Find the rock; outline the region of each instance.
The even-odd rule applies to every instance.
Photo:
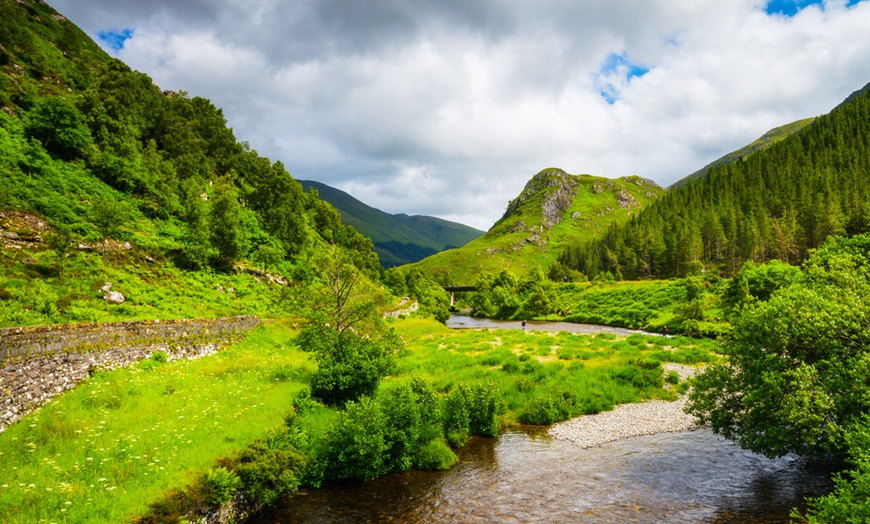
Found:
[[[145,260],[150,263],[154,263],[155,260],[151,257],[150,256],[146,256]]]
[[[107,293],[111,290],[112,284],[111,282],[105,282],[103,286],[100,289],[101,292]]]
[[[120,292],[114,291],[110,291],[103,297],[107,302],[115,304],[121,304],[125,302],[125,298]]]
[[[21,263],[25,265],[34,265],[38,262],[34,259],[32,258],[28,258],[21,261]]]

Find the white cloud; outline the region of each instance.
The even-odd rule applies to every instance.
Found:
[[[54,6],[89,32],[135,30],[117,55],[135,68],[151,75],[160,86],[210,98],[223,111],[238,138],[274,160],[281,160],[296,177],[327,182],[386,212],[436,215],[485,229],[501,216],[507,203],[538,170],[555,165],[571,172],[613,177],[639,173],[666,186],[780,124],[826,112],[870,79],[870,35],[870,1],[848,7],[845,0],[807,7],[791,17],[767,15],[761,0],[624,0],[617,2],[549,0],[538,2],[379,2],[351,11],[335,0],[286,3],[273,0],[256,1],[77,2],[61,0]],[[611,56],[625,57],[613,73],[601,69]],[[612,105],[599,94],[603,85],[611,85],[616,95]],[[649,70],[644,75],[629,75],[632,64]]]

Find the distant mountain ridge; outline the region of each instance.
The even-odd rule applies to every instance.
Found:
[[[607,229],[610,224],[624,222],[664,194],[664,190],[653,181],[636,176],[611,179],[586,175],[571,175],[558,168],[547,168],[536,174],[517,197],[509,202],[505,214],[486,234],[461,248],[444,251],[410,266],[435,275],[444,283],[468,285],[475,282],[479,273],[496,273],[504,269],[510,270],[518,277],[539,269],[547,271],[564,245],[592,238]]]
[[[461,224],[429,216],[398,214],[393,215],[369,206],[343,191],[319,182],[299,180],[306,192],[315,189],[322,200],[328,202],[340,212],[344,224],[352,227],[362,234],[371,239],[378,254],[382,265],[386,268],[413,263],[444,250],[463,246],[469,242],[483,235],[484,232]]]

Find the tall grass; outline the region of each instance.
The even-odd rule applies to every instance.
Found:
[[[459,383],[469,381],[491,381],[497,384],[508,409],[503,422],[508,425],[518,423],[523,413],[534,399],[563,395],[570,395],[569,408],[562,418],[608,410],[617,404],[652,399],[675,399],[674,389],[665,387],[661,380],[661,362],[696,364],[716,360],[716,344],[710,341],[679,337],[667,338],[632,334],[628,339],[609,334],[589,336],[576,334],[512,330],[449,330],[433,322],[421,320],[407,320],[396,324],[397,331],[408,343],[408,354],[399,360],[397,376],[417,376],[430,381],[438,391],[446,392]],[[652,372],[638,377],[630,368],[642,369],[652,366]]]
[[[313,369],[306,355],[290,345],[290,330],[278,323],[260,327],[242,343],[214,356],[192,361],[159,362],[146,360],[132,367],[96,375],[0,434],[0,520],[10,523],[61,522],[122,522],[146,510],[148,502],[157,499],[168,489],[186,485],[194,478],[192,472],[207,470],[221,457],[228,456],[280,422],[290,408],[293,396],[304,386],[301,382]]]
[[[168,491],[189,485],[225,457],[229,457],[282,422],[296,396],[306,385],[315,367],[306,354],[293,346],[294,329],[288,321],[266,322],[241,343],[215,355],[194,361],[144,361],[131,367],[95,375],[74,390],[67,392],[0,434],[0,520],[11,524],[43,522],[123,522],[146,512],[149,503],[163,498]],[[656,398],[671,399],[676,394],[662,383],[660,361],[691,363],[716,359],[712,341],[634,335],[628,339],[609,335],[586,336],[577,334],[503,330],[485,331],[450,330],[433,321],[414,319],[392,322],[408,349],[398,358],[398,372],[385,380],[385,387],[417,377],[427,380],[444,396],[464,384],[495,384],[507,408],[501,424],[509,425],[524,421],[547,423],[577,415],[611,409],[616,404]],[[322,439],[338,415],[319,404],[305,415],[312,441]]]

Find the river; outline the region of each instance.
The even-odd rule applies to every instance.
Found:
[[[705,429],[632,438],[587,449],[548,436],[544,427],[516,428],[491,439],[473,438],[459,453],[460,463],[447,472],[405,471],[364,483],[337,483],[320,489],[304,490],[257,520],[256,524],[390,522],[413,523],[551,523],[573,522],[606,523],[786,523],[792,507],[803,507],[805,497],[823,495],[831,490],[831,475],[841,464],[799,459],[791,456],[772,460],[744,450]],[[529,323],[527,328],[579,332],[635,333],[625,329],[562,323]],[[520,323],[476,319],[454,315],[447,326],[474,328],[488,327],[521,328]]]
[[[461,463],[447,472],[405,471],[364,483],[342,483],[315,490],[306,490],[255,522],[259,524],[389,522],[414,523],[549,523],[576,522],[607,523],[762,523],[787,522],[791,507],[802,506],[804,497],[824,494],[831,489],[830,475],[837,465],[788,457],[773,460],[745,451],[707,430],[644,436],[585,449],[551,438],[538,428],[512,430],[493,439],[473,438],[460,452]]]

